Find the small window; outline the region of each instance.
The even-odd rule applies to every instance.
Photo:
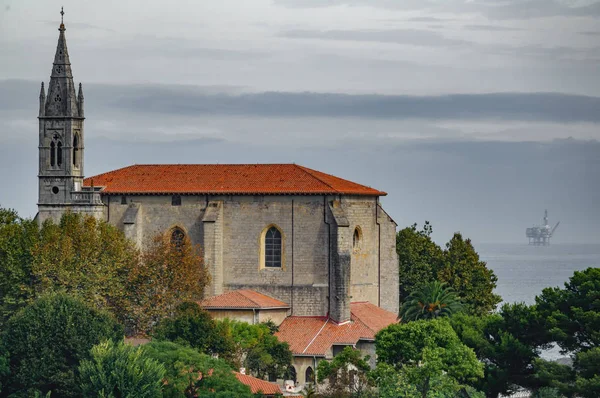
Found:
[[[56,164],[56,146],[54,142],[51,142],[50,147],[50,164],[53,168]]]
[[[296,371],[294,366],[289,366],[287,372],[287,378],[288,380],[292,380],[295,384],[297,381],[297,376]]]
[[[80,155],[80,151],[79,144],[80,146],[79,139],[79,135],[75,133],[73,140],[73,152],[72,157],[73,165],[77,167],[81,166],[80,165],[80,158],[79,160]]]
[[[170,239],[171,246],[177,250],[181,250],[183,246],[185,238],[185,234],[184,231],[179,228],[174,228],[172,231]]]
[[[265,267],[272,268],[280,268],[282,263],[282,238],[281,233],[278,228],[274,227],[270,227],[266,233],[265,240]]]
[[[122,205],[126,205],[127,203],[127,197],[124,195],[122,195],[121,198],[121,203]]]
[[[313,383],[314,385],[315,379],[314,370],[310,366],[306,369],[305,376],[305,383]]]
[[[181,206],[181,196],[179,195],[173,195],[172,198],[172,206]]]
[[[361,231],[359,227],[356,227],[353,234],[353,249],[355,250],[359,250],[360,248],[361,243],[362,235]]]
[[[58,194],[59,192],[59,188],[55,186],[52,189],[52,193],[54,194]]]

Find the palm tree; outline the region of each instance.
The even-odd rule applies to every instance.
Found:
[[[418,288],[409,295],[404,302],[400,310],[400,316],[403,322],[407,322],[420,319],[431,319],[441,317],[448,317],[461,310],[463,306],[453,289],[445,284],[438,281],[433,281]]]

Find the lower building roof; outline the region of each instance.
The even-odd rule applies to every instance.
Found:
[[[252,290],[246,289],[242,289],[229,292],[202,300],[199,304],[202,308],[209,310],[222,309],[236,310],[247,309],[288,309],[289,305],[281,301]]]

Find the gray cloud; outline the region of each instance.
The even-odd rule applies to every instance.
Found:
[[[464,25],[464,28],[468,30],[477,31],[496,31],[500,32],[513,31],[524,31],[522,30],[524,29],[511,27],[494,25]]]

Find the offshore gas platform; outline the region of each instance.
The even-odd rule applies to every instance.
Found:
[[[560,223],[560,221],[552,228],[548,223],[548,212],[549,211],[545,210],[545,214],[543,220],[543,225],[539,226],[535,226],[526,229],[526,235],[529,240],[529,245],[542,246],[548,246],[550,243],[550,239],[553,235]]]

